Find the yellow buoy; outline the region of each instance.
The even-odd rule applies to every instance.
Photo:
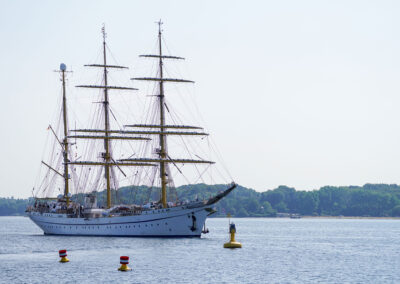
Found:
[[[60,262],[62,263],[69,262],[69,259],[67,257],[67,252],[64,248],[64,250],[59,250],[59,255],[61,258]]]
[[[129,257],[127,256],[122,256],[120,257],[120,261],[121,267],[117,270],[122,271],[129,271],[132,269],[128,267],[129,261]]]
[[[224,248],[242,248],[242,244],[241,243],[236,241],[235,238],[236,228],[234,223],[230,223],[229,229],[230,235],[230,241],[224,244]]]

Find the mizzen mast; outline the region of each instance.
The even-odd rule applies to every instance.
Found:
[[[68,135],[67,114],[66,93],[65,83],[65,79],[66,65],[62,63],[61,65],[60,63],[60,70],[62,77],[62,84],[63,102],[63,106],[62,110],[63,114],[63,122],[64,138],[62,143],[63,145],[63,151],[64,171],[64,196],[66,199],[67,207],[69,204],[69,174],[68,161],[69,163],[68,156]]]

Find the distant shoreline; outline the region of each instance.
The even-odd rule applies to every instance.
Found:
[[[380,217],[352,216],[300,216],[302,217],[298,219],[372,219],[393,220],[400,220],[400,217]],[[233,216],[229,218],[236,219],[291,219],[293,218],[287,217],[237,217]],[[0,218],[3,217],[28,217],[25,215],[1,215]],[[217,217],[212,217],[208,219],[227,219],[228,217],[219,216]]]
[[[362,186],[325,186],[313,191],[297,191],[293,188],[285,186],[280,186],[276,189],[259,192],[239,185],[234,191],[214,206],[217,213],[209,217],[223,217],[228,213],[239,218],[282,217],[286,217],[299,215],[303,218],[333,218],[337,219],[344,218],[373,219],[396,219],[400,217],[400,185],[392,184],[366,184]],[[205,200],[225,189],[227,185],[207,185],[202,183],[176,187],[178,199],[183,201],[198,200]],[[118,196],[121,204],[147,204],[149,187],[143,186],[127,186],[119,189]],[[34,199],[28,199],[0,198],[0,215],[23,215],[27,207]],[[99,205],[104,204],[104,191],[97,192]],[[83,195],[75,195],[76,199],[83,199]],[[132,192],[135,192],[135,201],[132,200]]]
[[[382,217],[364,216],[301,216],[301,218],[314,219],[319,219],[323,218],[328,219],[393,219],[400,220],[400,217],[389,217],[391,216],[386,217]]]
[[[363,216],[301,216],[301,217],[297,219],[386,219],[390,220],[391,219],[396,220],[400,220],[400,217],[389,217],[391,216],[385,217],[377,217],[369,216],[371,217]],[[241,219],[243,218],[254,219],[266,218],[269,219],[295,219],[297,218],[283,217],[237,217],[233,216],[229,218]],[[223,219],[224,218],[228,218],[228,217],[219,216],[217,217],[212,217],[209,219],[219,218]]]

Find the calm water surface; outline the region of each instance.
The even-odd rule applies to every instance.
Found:
[[[206,223],[211,232],[201,239],[122,238],[110,237],[81,237],[47,236],[26,217],[0,217],[0,283],[193,283],[400,283],[400,220],[342,219],[233,219],[237,226],[236,239],[244,244],[242,249],[231,250],[221,247],[228,239],[228,219],[208,219]],[[130,266],[134,271],[124,273],[117,271],[120,255],[128,255],[131,259]],[[68,249],[69,263],[62,264],[58,262],[58,249]]]

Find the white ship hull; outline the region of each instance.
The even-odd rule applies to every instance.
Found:
[[[209,204],[194,208],[184,207],[177,207],[144,211],[139,215],[92,218],[71,218],[64,214],[51,213],[27,212],[29,218],[43,230],[44,234],[55,235],[105,236],[119,236],[142,237],[200,237],[206,219],[213,211]]]

